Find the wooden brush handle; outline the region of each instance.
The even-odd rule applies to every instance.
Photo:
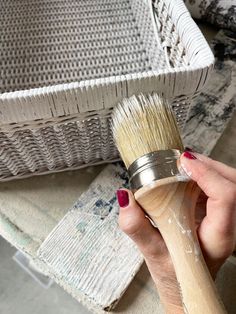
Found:
[[[187,313],[192,314],[221,314],[226,312],[222,303],[217,293],[216,288],[205,262],[199,244],[196,232],[194,215],[196,203],[199,193],[199,189],[193,181],[187,182],[177,182],[172,178],[160,180],[140,189],[134,194],[135,198],[142,207],[154,222],[161,233],[167,246],[173,262],[177,278],[181,288],[183,305]]]

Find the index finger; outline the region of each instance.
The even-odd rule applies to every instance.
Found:
[[[236,183],[236,169],[233,168],[223,163],[212,159],[208,157],[201,154],[197,153],[194,152],[194,156],[196,156],[198,160],[202,161],[207,165],[211,167],[212,169],[216,170],[219,174],[223,176],[227,179],[235,183]]]
[[[236,184],[223,176],[217,171],[209,164],[193,156],[192,159],[185,158],[185,153],[180,157],[180,162],[183,169],[198,185],[205,193],[209,197],[215,200],[220,200],[225,203],[231,203],[235,201],[236,195]]]

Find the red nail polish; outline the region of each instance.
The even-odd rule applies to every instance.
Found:
[[[117,190],[116,195],[117,193],[118,204],[119,202],[120,207],[124,207],[128,206],[129,202],[129,196],[127,191],[123,190]]]
[[[191,152],[187,151],[186,150],[183,154],[184,157],[188,159],[196,160],[197,159]]]

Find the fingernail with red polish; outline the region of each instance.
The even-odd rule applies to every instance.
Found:
[[[119,202],[120,207],[125,207],[129,205],[129,196],[127,191],[123,190],[117,190],[116,195],[117,193],[118,204]]]
[[[186,150],[183,154],[184,157],[188,159],[196,160],[197,159],[191,152],[187,151]]]

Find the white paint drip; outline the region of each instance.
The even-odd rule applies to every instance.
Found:
[[[188,178],[190,177],[186,175],[188,174],[183,174],[183,169],[181,174],[178,174],[175,176],[178,182],[187,182],[191,179]]]
[[[185,252],[188,254],[190,254],[194,253],[195,257],[195,261],[197,262],[199,261],[200,251],[200,250],[196,242],[193,237],[192,232],[190,229],[185,229],[184,225],[180,223],[180,222],[177,217],[174,211],[175,210],[171,210],[173,214],[173,216],[182,233],[188,235],[186,236],[190,239],[192,246],[192,247],[187,249]],[[171,219],[170,217],[168,220],[169,223],[169,219]],[[186,215],[185,218],[186,220]]]
[[[187,232],[186,231],[184,227],[180,222],[177,217],[174,211],[172,210],[173,215],[175,220],[177,224],[181,230],[181,231],[183,234]]]
[[[186,306],[184,302],[183,301],[184,314],[189,314],[189,313]]]
[[[193,252],[192,248],[190,247],[184,251],[188,254],[192,254]]]

